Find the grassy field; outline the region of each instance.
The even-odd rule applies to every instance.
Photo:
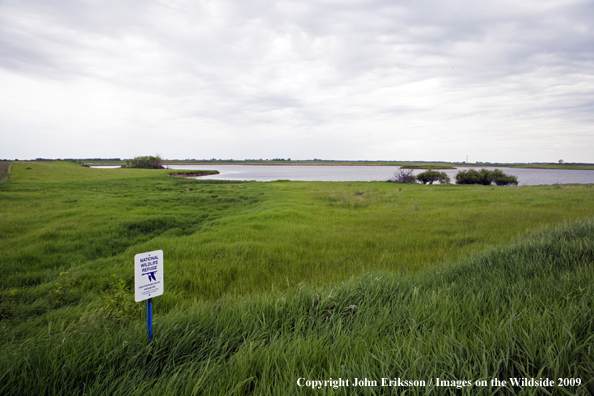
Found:
[[[580,378],[582,386],[566,388],[571,392],[593,390],[592,250],[594,234],[592,220],[594,213],[594,188],[590,185],[515,187],[307,182],[239,183],[171,177],[165,170],[91,169],[67,162],[13,163],[10,179],[0,186],[0,250],[3,254],[0,303],[0,324],[3,333],[0,394],[282,394],[308,392],[296,384],[297,379],[386,378],[473,380],[529,376]],[[142,306],[132,300],[134,254],[162,248],[165,256],[165,294],[155,300],[156,340],[145,346]],[[412,393],[447,394],[446,388],[409,388]],[[354,388],[324,388],[309,393],[346,394]],[[540,394],[541,388],[516,388],[516,393]],[[388,389],[368,387],[356,390],[371,395]],[[496,388],[486,387],[482,394],[497,393]],[[477,386],[465,391],[477,394]]]

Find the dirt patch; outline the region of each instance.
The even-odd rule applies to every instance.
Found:
[[[7,177],[11,166],[11,162],[3,161],[1,162],[0,163],[0,182],[4,181]]]

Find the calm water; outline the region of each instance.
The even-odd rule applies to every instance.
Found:
[[[300,181],[385,181],[391,178],[399,167],[395,166],[296,166],[248,165],[169,165],[168,169],[201,170],[218,170],[220,174],[211,176],[199,177],[211,179],[244,181],[248,180],[261,181],[287,180]],[[582,184],[594,183],[594,170],[572,170],[538,169],[498,168],[504,172],[518,177],[519,185],[536,185],[561,183],[562,184],[578,183]],[[454,177],[459,169],[445,170],[454,183]],[[477,170],[484,168],[492,170],[497,168],[491,167],[472,167]],[[415,175],[423,171],[417,170]],[[470,169],[464,167],[460,170]]]

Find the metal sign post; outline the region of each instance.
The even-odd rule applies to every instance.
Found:
[[[152,298],[147,299],[147,328],[148,341],[149,343],[152,339],[153,334],[152,321]]]
[[[152,341],[153,333],[152,323],[153,319],[152,311],[153,305],[152,298],[162,295],[164,290],[163,269],[163,251],[159,250],[135,255],[135,301],[140,302],[147,299],[147,326],[148,342]]]

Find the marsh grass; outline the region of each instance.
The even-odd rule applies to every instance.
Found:
[[[503,246],[490,249],[442,267],[407,275],[375,271],[331,287],[313,288],[303,285],[287,291],[251,297],[236,297],[196,303],[157,317],[154,341],[147,346],[143,323],[127,323],[84,317],[70,326],[64,321],[48,322],[46,333],[18,342],[7,342],[0,363],[0,393],[8,395],[27,394],[217,395],[356,394],[395,394],[406,390],[408,394],[521,394],[591,394],[594,390],[594,221],[583,221],[555,229],[548,228]],[[561,388],[436,387],[429,385],[404,389],[381,387],[381,378],[415,380],[482,380],[518,378],[580,378],[582,386]],[[378,381],[378,387],[306,389],[296,385],[299,377],[311,380],[367,378]]]

